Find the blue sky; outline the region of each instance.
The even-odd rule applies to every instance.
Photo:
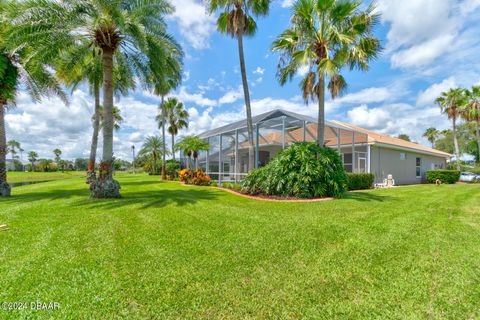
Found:
[[[385,49],[380,58],[372,64],[369,73],[344,71],[348,84],[347,94],[333,101],[327,100],[327,118],[348,122],[369,129],[393,135],[405,132],[416,141],[427,144],[421,136],[426,128],[432,126],[442,129],[449,127],[449,123],[432,102],[440,92],[456,86],[469,86],[480,83],[480,26],[478,22],[480,15],[480,0],[377,0],[377,6],[383,21],[375,31]],[[214,16],[209,16],[199,0],[173,0],[176,11],[168,20],[170,30],[183,47],[186,55],[184,63],[184,81],[174,94],[184,102],[191,115],[189,128],[180,135],[198,133],[243,118],[244,110],[236,40],[216,32]],[[55,98],[35,104],[23,93],[18,97],[18,108],[7,115],[7,138],[19,140],[26,151],[35,150],[43,157],[53,157],[52,150],[58,147],[63,150],[65,158],[87,157],[91,133],[90,117],[93,110],[92,99],[84,88],[73,93],[71,105],[67,107]],[[305,105],[301,99],[298,85],[301,75],[282,88],[274,78],[279,57],[269,51],[271,43],[288,25],[291,12],[289,0],[273,1],[268,17],[257,19],[258,31],[253,38],[246,39],[244,43],[248,77],[254,114],[280,108],[314,116],[317,111],[314,104]],[[131,144],[138,146],[147,135],[160,134],[154,120],[159,99],[148,92],[138,90],[116,102],[126,121],[115,135],[115,155],[129,160]]]

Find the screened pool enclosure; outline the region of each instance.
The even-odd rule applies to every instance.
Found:
[[[208,141],[211,147],[209,151],[200,153],[197,162],[198,168],[202,169],[215,180],[221,181],[239,181],[248,173],[249,153],[249,148],[246,120],[243,120],[202,133],[200,137]],[[253,117],[253,133],[254,147],[252,151],[254,158],[254,166],[257,168],[265,165],[280,151],[295,142],[316,141],[317,124],[315,118],[282,110],[274,110]],[[346,172],[369,172],[368,138],[366,134],[351,129],[332,122],[326,121],[325,132],[325,143],[327,147],[335,148],[340,151]]]

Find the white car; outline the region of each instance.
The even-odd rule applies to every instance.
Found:
[[[460,176],[460,181],[465,182],[472,182],[476,179],[480,179],[480,175],[477,175],[473,173],[469,172],[462,172]]]

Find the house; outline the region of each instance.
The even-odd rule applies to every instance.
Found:
[[[317,120],[311,117],[278,109],[252,117],[254,148],[249,147],[246,120],[236,122],[202,133],[200,137],[206,139],[211,145],[210,150],[199,155],[198,166],[203,169],[214,179],[221,181],[239,181],[248,173],[248,164],[251,157],[256,168],[266,164],[279,152],[291,143],[305,141],[315,141],[317,134]],[[364,129],[338,121],[326,121],[324,133],[326,146],[337,149],[341,155],[346,171],[358,173],[366,172],[375,174],[377,183],[384,180],[391,173],[397,184],[416,184],[424,181],[426,169],[446,169],[446,161],[453,155],[414,143]]]

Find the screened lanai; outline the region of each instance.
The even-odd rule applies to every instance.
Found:
[[[202,169],[215,180],[222,182],[241,180],[248,172],[249,154],[251,154],[255,168],[264,166],[280,151],[295,142],[316,141],[317,124],[315,119],[311,117],[282,110],[275,110],[253,117],[253,137],[254,145],[253,150],[249,144],[246,123],[246,119],[202,133],[200,137],[208,141],[211,147],[209,151],[200,153],[198,160],[198,167]],[[335,148],[340,151],[346,172],[369,172],[368,135],[343,126],[326,121],[325,132],[325,143],[327,147]]]

